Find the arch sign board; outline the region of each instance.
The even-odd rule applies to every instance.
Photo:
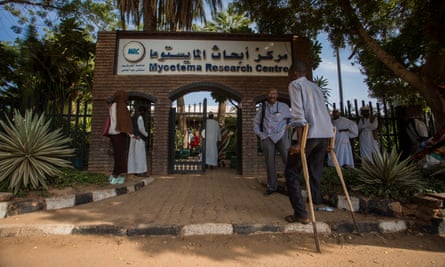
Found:
[[[213,75],[236,76],[286,76],[292,61],[291,41],[238,41],[216,40],[194,40],[162,39],[119,39],[117,70],[117,75]]]

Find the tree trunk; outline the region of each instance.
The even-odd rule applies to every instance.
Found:
[[[406,68],[391,55],[388,53],[366,32],[358,18],[354,12],[349,0],[339,0],[345,13],[349,18],[355,31],[363,42],[365,46],[373,52],[379,60],[383,63],[399,77],[418,90],[420,94],[424,97],[428,105],[431,109],[437,122],[438,127],[444,125],[445,121],[445,99],[441,97],[437,86],[431,77],[432,73],[428,75],[415,73]],[[428,61],[425,64],[425,69],[431,70]],[[436,66],[436,70],[440,70],[440,67]],[[427,59],[430,57],[427,54]]]
[[[187,147],[188,149],[188,138],[187,123],[185,113],[185,106],[184,99],[183,97],[179,97],[177,100],[178,112],[179,113],[178,118],[178,126],[181,134],[182,140],[182,148],[186,149]]]
[[[227,102],[227,100],[224,101],[219,103],[218,104],[218,122],[220,126],[220,127],[224,127],[225,123],[225,117]]]
[[[144,0],[143,3],[143,18],[144,16],[143,30],[147,32],[154,32],[157,30],[156,27],[156,19],[154,6],[155,8],[157,5],[157,0]]]

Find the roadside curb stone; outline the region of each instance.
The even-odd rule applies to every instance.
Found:
[[[47,198],[45,199],[46,205],[46,209],[48,210],[59,209],[69,207],[71,207],[75,205],[75,195],[72,195],[68,196],[62,196]]]
[[[32,212],[46,210],[52,210],[66,208],[93,202],[128,193],[136,192],[154,181],[154,177],[147,177],[133,185],[120,187],[111,189],[99,190],[90,192],[78,193],[65,196],[58,196],[46,198],[42,201],[30,200],[21,200],[10,202],[0,202],[0,219],[9,216],[17,215]]]
[[[342,209],[345,210],[350,211],[350,208],[346,196],[340,195],[338,195],[337,198],[338,199],[337,206],[338,209]],[[358,212],[360,209],[360,199],[356,197],[350,197],[350,201],[352,206],[353,212]]]
[[[236,234],[246,235],[250,234],[267,233],[276,233],[281,232],[282,225],[276,225],[256,224],[233,224],[233,232]]]
[[[86,192],[88,193],[81,193],[75,194],[75,200],[74,204],[75,206],[88,203],[93,202],[93,196],[91,192]]]
[[[390,233],[399,232],[407,230],[409,225],[406,221],[402,220],[390,220],[392,221],[370,222],[358,222],[358,226],[361,233],[380,232],[378,233]],[[331,225],[332,231],[339,233],[350,233],[356,231],[355,224],[347,222],[349,223],[340,223]]]
[[[233,227],[231,224],[217,223],[206,223],[204,224],[195,224],[185,225],[181,230],[180,236],[184,236],[205,235],[229,235],[233,234]]]
[[[380,222],[379,225],[379,229],[381,233],[399,232],[404,231],[408,229],[408,225],[407,225],[406,221],[397,220],[395,221],[390,221]]]
[[[354,223],[348,222],[341,222],[339,223],[335,223],[331,225],[331,227],[334,232],[341,233],[349,233],[356,232],[356,228]],[[361,234],[362,233],[377,232],[379,231],[379,224],[375,222],[357,222]]]
[[[140,235],[153,236],[170,235],[177,236],[180,232],[181,227],[178,225],[139,225],[135,228],[127,230],[127,235],[130,236],[136,236]]]
[[[0,218],[2,218],[6,217],[8,208],[8,203],[4,202],[0,202]]]
[[[97,235],[115,235],[122,236],[127,235],[127,230],[122,227],[106,224],[103,224],[99,225],[85,225],[74,227],[72,234],[78,234]]]
[[[110,224],[88,225],[56,224],[34,224],[30,225],[20,224],[12,224],[0,225],[0,237],[13,236],[40,235],[44,234],[63,235],[75,234],[100,235],[135,236],[179,236],[184,237],[191,236],[214,235],[230,235],[237,234],[242,235],[280,233],[290,233],[313,234],[313,224],[290,223],[285,225],[275,224],[235,224],[213,223],[203,223],[205,224],[175,225],[160,225],[142,224],[130,229]],[[400,232],[408,229],[408,223],[401,220],[396,220],[387,222],[373,223],[359,223],[360,233],[378,232],[383,233]],[[355,226],[351,223],[341,223],[334,225],[332,229],[327,223],[321,222],[317,222],[317,233],[328,235],[333,232],[340,233],[351,233],[355,232]]]
[[[8,205],[7,212],[7,216],[11,216],[21,214],[39,211],[45,210],[46,206],[44,201],[36,200],[21,200],[17,201],[11,202]]]
[[[74,229],[74,225],[68,224],[35,224],[31,225],[15,224],[8,224],[6,225],[1,225],[0,230],[0,237],[24,236],[46,235],[50,234],[55,235],[67,235],[72,234],[72,230]]]
[[[106,190],[102,190],[94,191],[92,192],[93,196],[93,201],[97,201],[105,199],[112,197],[115,197],[117,195],[114,189],[110,189]]]
[[[286,225],[285,224],[283,231],[285,233],[305,233],[309,234],[310,233],[314,233],[313,229],[313,225],[311,223],[309,224],[294,223],[290,223]],[[331,233],[331,229],[328,224],[327,224],[323,222],[316,222],[317,232],[321,234],[329,234]]]

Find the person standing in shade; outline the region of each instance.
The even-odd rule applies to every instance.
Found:
[[[305,77],[307,69],[303,62],[297,61],[290,68],[288,74],[291,81],[288,88],[291,101],[291,112],[295,121],[296,129],[296,141],[291,144],[285,171],[286,183],[290,202],[294,212],[284,218],[287,222],[292,223],[297,222],[305,224],[309,223],[305,202],[302,196],[300,186],[300,176],[303,166],[300,153],[301,149],[301,141],[304,127],[309,123],[309,128],[305,151],[310,179],[310,187],[313,204],[322,204],[321,186],[322,172],[328,148],[329,139],[334,136],[331,118],[327,109],[322,91],[316,84],[310,81]]]
[[[419,152],[424,149],[426,143],[429,138],[428,128],[427,127],[424,121],[419,116],[418,118],[414,117],[414,118],[409,119],[406,125],[406,133],[409,138],[410,148],[410,155],[413,155]]]
[[[114,94],[114,100],[109,109],[109,114],[111,121],[108,133],[113,147],[114,163],[113,171],[109,178],[110,184],[122,184],[125,182],[125,178],[124,174],[126,174],[128,170],[126,145],[128,135],[132,138],[134,138],[130,113],[127,107],[128,95],[126,91],[122,90],[117,90]]]
[[[141,105],[132,117],[133,133],[136,138],[131,138],[129,147],[128,164],[128,173],[134,174],[137,176],[145,176],[147,171],[146,145],[146,143],[148,140],[148,133],[145,128],[144,117],[145,112],[146,114],[146,107]]]
[[[350,168],[354,168],[354,161],[353,152],[350,140],[352,138],[356,138],[358,135],[358,128],[357,124],[353,121],[341,116],[339,110],[333,110],[332,115],[332,122],[336,129],[335,142],[335,146],[334,150],[339,164],[340,166]],[[328,156],[328,165],[332,167],[335,166],[329,153]]]
[[[273,88],[268,91],[267,100],[260,107],[254,119],[253,128],[255,133],[261,140],[263,149],[267,173],[267,189],[264,195],[269,195],[277,191],[278,186],[277,181],[277,176],[275,160],[276,150],[278,150],[284,164],[286,164],[290,143],[288,122],[290,122],[292,115],[290,112],[289,106],[285,103],[278,101],[278,93],[277,89]]]
[[[360,156],[362,160],[372,160],[372,154],[378,152],[379,152],[379,146],[373,135],[373,131],[378,128],[378,121],[376,117],[370,114],[370,110],[369,106],[363,106],[360,110],[362,116],[359,120],[358,124],[359,136],[359,140]]]
[[[206,125],[205,130],[203,135],[205,139],[206,149],[205,151],[206,155],[206,164],[211,168],[218,166],[218,147],[217,145],[220,140],[221,142],[221,135],[220,128],[218,122],[214,118],[213,112],[209,112],[208,118],[206,121]]]

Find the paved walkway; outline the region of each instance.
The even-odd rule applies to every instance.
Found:
[[[30,231],[29,228],[36,227],[47,233],[70,233],[83,231],[87,233],[104,232],[113,233],[132,232],[136,234],[178,234],[190,231],[196,233],[241,233],[266,232],[287,232],[300,229],[311,231],[312,225],[287,224],[283,218],[293,212],[287,196],[281,194],[263,195],[265,188],[254,178],[248,178],[237,175],[233,169],[216,168],[208,171],[204,174],[186,174],[161,177],[153,177],[152,182],[137,191],[73,207],[23,214],[0,219],[0,236],[18,234]],[[348,225],[349,229],[353,230],[351,212],[336,209],[334,212],[316,212],[316,220],[325,224],[320,224],[321,232],[330,232],[330,228],[343,223]],[[371,229],[379,228],[381,221],[393,221],[398,224],[393,218],[378,218],[357,213],[356,217],[362,226],[371,225]]]

